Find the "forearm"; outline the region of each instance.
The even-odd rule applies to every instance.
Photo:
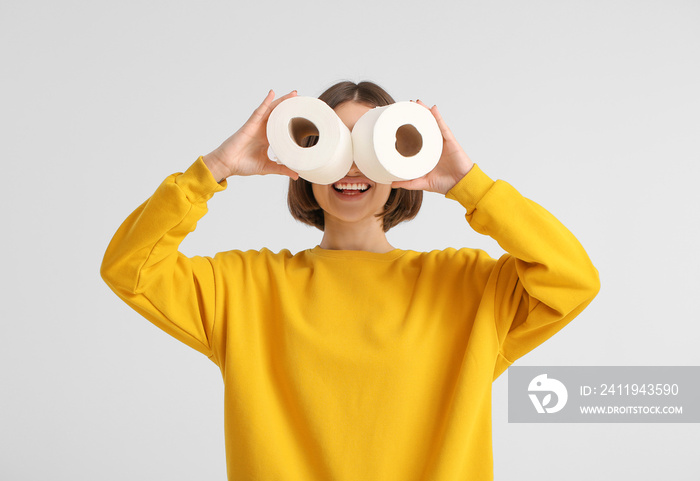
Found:
[[[206,202],[214,193],[225,188],[225,184],[217,184],[205,166],[200,158],[184,173],[171,175],[161,184],[153,195],[127,218],[116,232],[105,253],[100,272],[109,286],[136,293],[146,280],[140,276],[141,272],[146,269],[178,254],[178,247],[187,234],[193,230],[197,222],[207,211]]]
[[[502,181],[493,181],[476,166],[446,196],[458,200],[467,210],[466,218],[475,231],[493,237],[504,250],[514,257],[518,278],[529,296],[547,305],[561,314],[567,313],[594,297],[599,288],[598,274],[585,251],[574,235],[551,214],[539,205],[519,194],[512,186]]]

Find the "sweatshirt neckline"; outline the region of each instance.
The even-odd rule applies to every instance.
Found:
[[[355,259],[359,259],[383,261],[392,261],[404,255],[406,251],[399,249],[394,249],[386,253],[380,253],[357,250],[338,250],[324,249],[317,245],[314,248],[306,250],[314,255],[331,258]]]

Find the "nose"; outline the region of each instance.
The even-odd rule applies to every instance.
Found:
[[[353,162],[351,167],[348,173],[350,175],[362,175],[361,171],[360,171],[355,162]]]

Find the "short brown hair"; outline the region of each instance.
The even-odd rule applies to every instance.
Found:
[[[344,102],[351,101],[365,104],[372,107],[389,105],[396,102],[384,89],[372,82],[364,81],[356,84],[349,81],[343,81],[332,86],[320,95],[319,99],[325,102],[333,109]],[[314,226],[323,231],[324,227],[324,214],[313,194],[312,183],[300,177],[296,181],[290,178],[288,194],[288,208],[295,219],[306,224]],[[384,233],[401,222],[412,219],[417,215],[422,203],[423,194],[422,190],[410,190],[399,188],[392,188],[384,209],[378,216],[382,218]],[[308,145],[314,145],[318,138],[307,137]]]

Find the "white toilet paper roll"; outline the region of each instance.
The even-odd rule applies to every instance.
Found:
[[[324,185],[333,183],[346,176],[352,165],[353,153],[351,134],[348,128],[325,102],[311,97],[296,96],[282,102],[271,112],[267,124],[267,137],[270,144],[268,151],[269,158],[288,167],[310,182]],[[309,147],[304,147],[308,136],[318,136],[318,142]]]
[[[372,109],[363,115],[356,123],[352,132],[353,154],[356,165],[367,177],[378,183],[389,183],[393,181],[408,180],[420,177],[431,171],[437,164],[441,155],[443,142],[441,132],[434,117],[428,109],[416,103],[406,101]]]

